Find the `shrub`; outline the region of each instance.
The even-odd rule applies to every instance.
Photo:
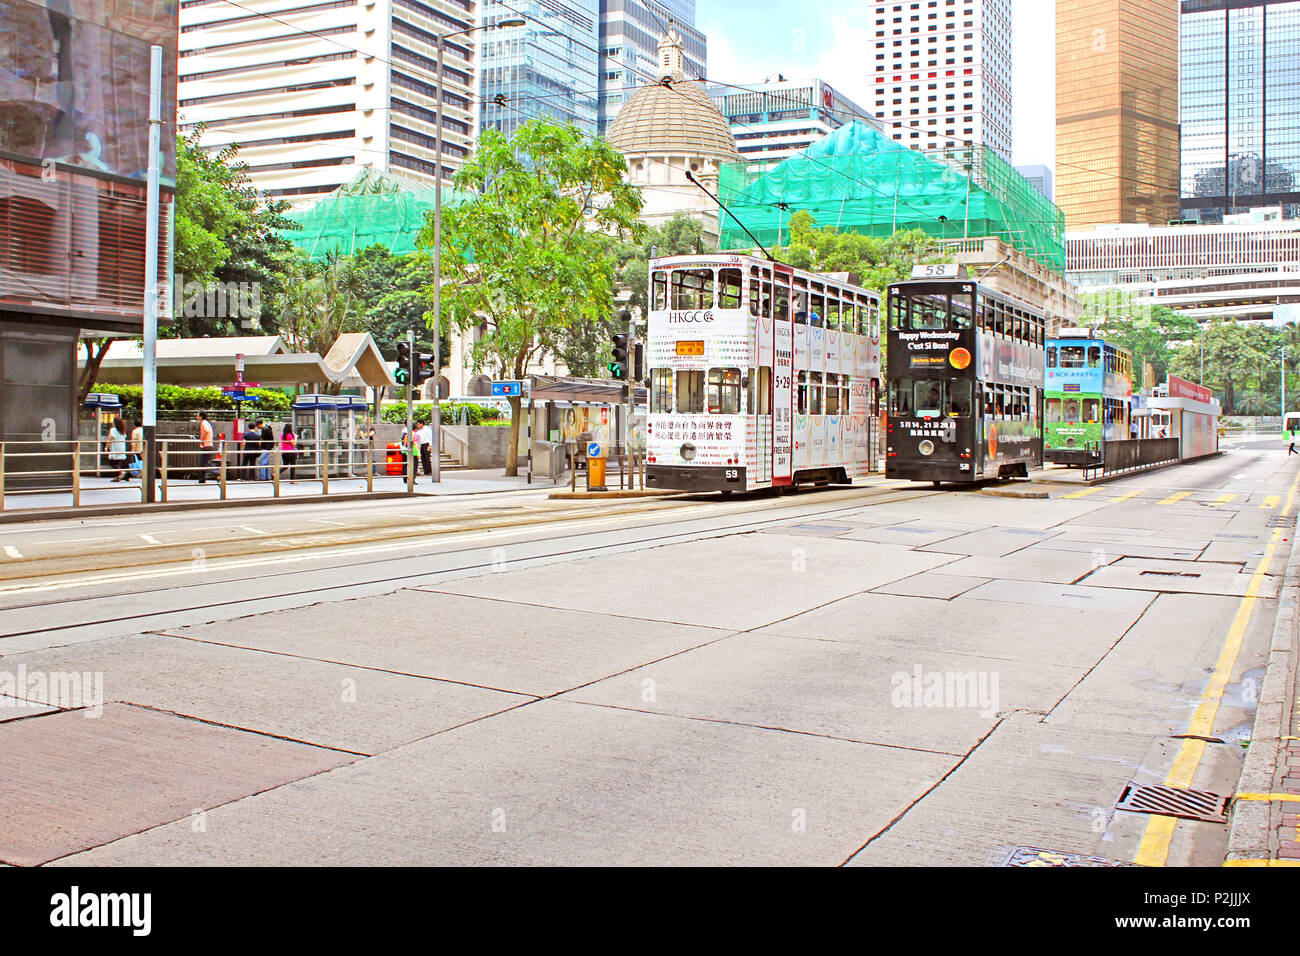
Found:
[[[187,411],[192,412],[199,410],[214,411],[234,411],[236,404],[217,387],[194,388],[159,384],[157,388],[157,408],[159,412]],[[292,400],[284,391],[251,387],[247,392],[251,396],[258,396],[262,401],[253,405],[245,404],[243,408],[247,411],[254,409],[260,412],[290,412]],[[103,394],[115,394],[122,400],[124,417],[139,417],[142,408],[143,390],[141,386],[99,385],[93,391]]]

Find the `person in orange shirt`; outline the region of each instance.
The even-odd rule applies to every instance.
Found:
[[[210,472],[215,476],[213,461],[215,452],[214,431],[206,412],[200,411],[198,414],[199,434],[200,483],[205,483]]]

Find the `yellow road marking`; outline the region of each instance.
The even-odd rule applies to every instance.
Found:
[[[1300,866],[1300,860],[1266,859],[1239,859],[1225,861],[1223,867],[1295,867]]]
[[[1281,538],[1280,529],[1275,529],[1240,604],[1212,674],[1186,732],[1190,735],[1209,736],[1222,699],[1238,656],[1262,585]],[[1148,866],[1162,866],[1166,864],[1177,819],[1169,816],[1151,816],[1141,840],[1134,862]],[[1206,741],[1197,739],[1185,739],[1164,782],[1169,787],[1189,788],[1205,750]],[[1290,510],[1300,479],[1299,472],[1288,491],[1286,510]],[[1269,496],[1279,501],[1281,496]]]
[[[1174,494],[1158,502],[1159,505],[1172,505],[1190,496],[1191,492],[1189,491],[1182,491]]]
[[[1234,494],[1224,494],[1215,500],[1214,504],[1224,504],[1232,502],[1237,496]]]
[[[1275,509],[1281,500],[1281,496],[1277,495],[1269,495],[1260,506],[1261,509]]]
[[[1141,489],[1129,492],[1114,499],[1114,503],[1124,502],[1132,499],[1144,494],[1146,489]]]
[[[1238,793],[1234,798],[1238,800],[1253,801],[1269,801],[1300,802],[1300,795],[1294,794],[1245,793]]]
[[[1095,493],[1101,489],[1097,487],[1092,487],[1063,496],[1067,499],[1076,499],[1086,497]]]

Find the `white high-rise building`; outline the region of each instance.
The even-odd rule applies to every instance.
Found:
[[[1011,0],[918,0],[914,2],[869,2],[866,14],[873,33],[869,78],[876,94],[871,107],[895,141],[922,151],[957,149],[969,143],[991,147],[1010,162],[1012,143],[1011,62]]]
[[[242,0],[238,7],[218,0],[185,0],[180,11],[178,110],[182,133],[206,123],[203,145],[216,148],[236,142],[254,185],[267,193],[301,205],[329,192],[368,167],[431,183],[440,167],[446,182],[472,150],[475,135],[476,45],[473,35],[446,41],[442,164],[435,151],[436,95],[436,37],[469,29],[476,24],[476,0]]]

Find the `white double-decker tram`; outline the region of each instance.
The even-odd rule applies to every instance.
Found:
[[[881,385],[880,298],[850,282],[848,276],[811,273],[755,257],[722,253],[651,259],[646,363],[650,374],[645,469],[647,487],[730,492],[796,485],[846,482],[868,473],[870,422],[878,414]]]

